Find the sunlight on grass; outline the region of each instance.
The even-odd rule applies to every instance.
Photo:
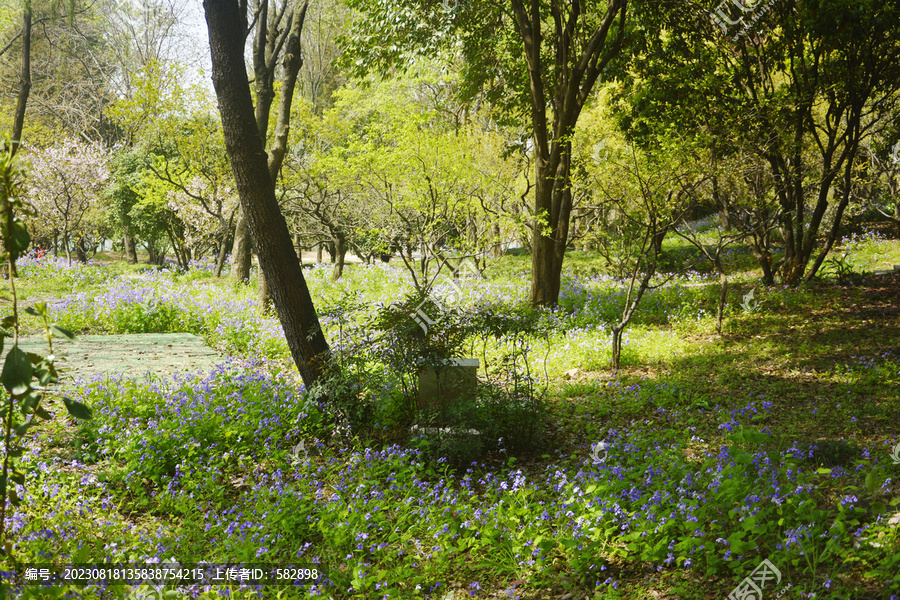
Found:
[[[327,264],[304,269],[329,339],[347,366],[345,382],[361,415],[339,414],[299,384],[277,320],[257,313],[253,283],[235,286],[212,278],[208,264],[183,272],[71,265],[48,259],[22,261],[22,287],[34,297],[52,297],[58,323],[82,332],[190,331],[237,357],[214,371],[165,380],[86,381],[67,393],[93,407],[94,420],[77,424],[60,414],[30,442],[24,504],[10,520],[15,554],[21,563],[197,561],[286,564],[318,569],[322,578],[259,591],[236,585],[194,586],[191,598],[365,598],[536,597],[642,598],[664,593],[684,598],[724,597],[765,558],[777,567],[797,597],[893,597],[900,594],[900,535],[893,518],[900,503],[897,466],[892,459],[900,416],[900,328],[888,302],[863,285],[836,285],[828,280],[793,289],[761,286],[746,270],[733,274],[723,337],[715,334],[716,287],[700,269],[651,292],[625,336],[622,370],[610,372],[610,325],[621,309],[622,285],[603,275],[591,253],[576,253],[568,267],[558,308],[528,309],[527,286],[519,274],[527,257],[508,257],[490,270],[496,277],[466,284],[442,319],[465,333],[460,352],[482,360],[478,410],[491,412],[509,432],[532,399],[540,409],[541,430],[530,447],[514,437],[437,438],[410,435],[405,413],[407,380],[391,365],[402,352],[385,332],[372,331],[381,309],[403,299],[412,288],[403,270],[387,265],[352,265],[336,283]],[[856,261],[895,261],[900,244],[870,235],[848,240]],[[55,585],[30,597],[101,597],[100,589]],[[110,585],[102,597],[124,599],[138,588]],[[750,312],[739,307],[751,287],[760,303]],[[452,285],[439,278],[437,293]],[[734,265],[748,259],[737,250]]]

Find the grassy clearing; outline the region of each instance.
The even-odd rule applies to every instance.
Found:
[[[623,370],[609,373],[609,325],[622,294],[588,253],[572,256],[558,309],[535,311],[523,308],[522,257],[509,257],[495,267],[495,277],[470,288],[456,309],[467,334],[462,349],[486,362],[501,392],[503,377],[518,376],[539,399],[544,425],[530,453],[514,453],[516,438],[497,436],[471,449],[464,440],[408,439],[403,433],[401,380],[387,373],[392,349],[371,331],[380,307],[400,298],[409,286],[399,269],[351,265],[348,277],[332,285],[326,265],[306,270],[330,341],[349,356],[363,347],[385,346],[353,364],[364,383],[354,389],[371,408],[369,427],[354,437],[333,434],[322,407],[293,378],[278,325],[253,310],[253,290],[212,280],[203,268],[184,274],[45,265],[22,270],[23,287],[34,297],[56,295],[55,320],[82,332],[192,331],[239,357],[256,357],[252,365],[236,361],[215,371],[170,381],[87,381],[72,393],[95,409],[94,420],[76,425],[60,414],[32,440],[24,509],[12,516],[16,557],[21,562],[252,562],[301,565],[324,574],[315,584],[252,589],[223,585],[193,589],[197,597],[336,598],[571,598],[725,597],[765,559],[781,572],[780,582],[764,588],[766,598],[789,586],[787,597],[895,599],[900,593],[900,536],[897,525],[900,466],[890,456],[900,437],[900,277],[856,277],[846,286],[829,279],[796,289],[759,287],[746,252],[736,249],[732,264],[749,268],[735,273],[724,336],[714,334],[715,288],[702,269],[649,295],[626,340]],[[900,261],[900,243],[869,235],[847,240],[856,273]],[[122,598],[145,590],[128,587],[29,587],[13,592],[24,597]],[[754,312],[740,311],[740,298],[753,286],[761,305]],[[470,456],[475,460],[455,468],[440,455]],[[515,421],[519,413],[499,411],[497,419]],[[667,251],[679,256],[690,250],[674,243]]]

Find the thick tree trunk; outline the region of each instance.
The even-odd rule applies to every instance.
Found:
[[[124,247],[127,260],[130,264],[137,264],[138,260],[134,238],[130,235],[126,234],[123,240]]]
[[[242,206],[238,211],[231,257],[232,262],[230,276],[233,282],[243,282],[249,280],[252,255],[251,248],[251,242],[247,225],[247,220]]]
[[[545,215],[546,222],[534,227],[532,246],[532,277],[531,302],[533,306],[557,304],[561,283],[561,271],[568,239],[569,220],[572,206],[572,200],[569,181],[568,154],[563,154],[554,169],[546,168],[537,172],[536,197],[536,214]]]
[[[551,232],[549,236],[544,234],[545,227],[550,226],[552,197],[552,183],[549,177],[538,171],[536,186],[536,214],[543,215],[548,222],[536,222],[533,232],[532,247],[532,271],[531,302],[533,306],[550,305],[557,303],[560,287],[560,271],[556,266],[555,242]]]
[[[223,126],[223,132],[243,211],[258,254],[262,275],[268,280],[275,306],[293,358],[308,389],[321,380],[329,367],[331,356],[329,347],[324,336],[285,221],[276,200],[273,180],[269,173],[268,158],[259,135],[244,62],[243,42],[247,24],[236,0],[203,0],[209,32],[214,84]]]

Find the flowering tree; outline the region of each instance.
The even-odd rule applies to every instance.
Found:
[[[71,262],[71,250],[75,249],[79,259],[85,260],[86,239],[99,228],[102,221],[101,194],[109,175],[107,151],[97,144],[90,144],[74,139],[69,139],[44,149],[28,149],[31,175],[27,185],[27,194],[38,214],[33,226],[37,237],[53,238],[54,244],[54,254],[58,252],[60,238],[67,257]]]
[[[238,198],[228,161],[220,123],[200,113],[187,119],[170,118],[159,123],[156,138],[150,142],[151,161],[148,166],[153,178],[164,188],[167,208],[179,222],[180,239],[172,239],[173,249],[186,267],[192,255],[196,259],[206,248],[218,253],[216,276],[221,273],[228,239],[231,234],[238,204]]]

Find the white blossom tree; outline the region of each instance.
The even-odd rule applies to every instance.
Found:
[[[100,228],[103,218],[101,195],[109,175],[109,153],[98,144],[91,144],[72,138],[43,149],[28,148],[27,153],[30,163],[27,193],[37,213],[32,228],[38,237],[45,237],[54,240],[54,253],[58,253],[60,240],[69,262],[74,249],[80,260],[85,260],[86,240]]]

